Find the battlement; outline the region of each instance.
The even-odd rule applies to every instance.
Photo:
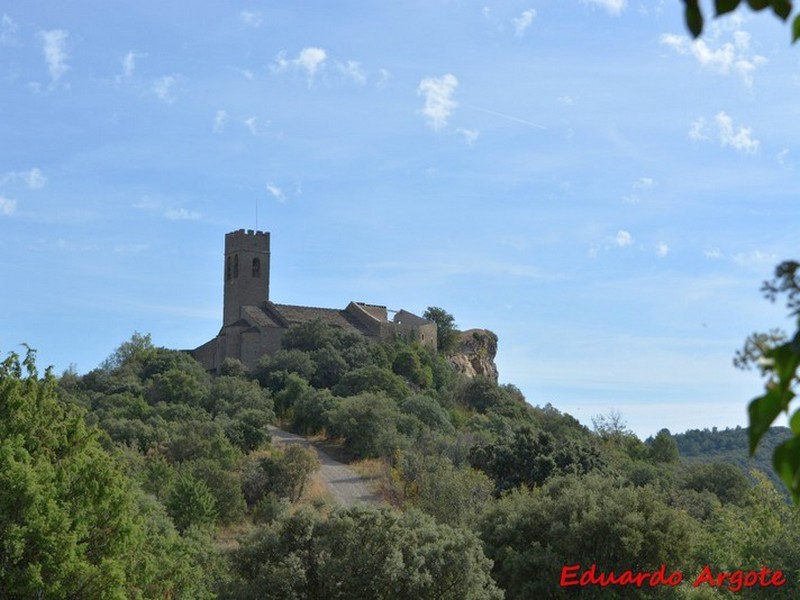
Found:
[[[249,229],[240,229],[226,234],[226,238],[229,237],[259,236],[262,236],[269,239],[269,232],[255,230]]]

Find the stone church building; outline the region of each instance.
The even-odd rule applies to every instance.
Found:
[[[272,303],[269,296],[270,272],[270,233],[243,229],[226,234],[224,260],[224,303],[222,328],[216,337],[192,351],[192,355],[208,370],[217,371],[227,357],[239,359],[248,368],[252,368],[263,354],[271,354],[280,349],[282,337],[290,326],[316,320],[351,333],[359,334],[370,341],[387,341],[399,336],[405,339],[415,339],[426,346],[437,348],[437,329],[436,324],[404,310],[397,311],[390,320],[387,307],[352,301],[343,309],[307,307]]]

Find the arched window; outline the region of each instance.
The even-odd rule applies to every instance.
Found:
[[[234,254],[233,267],[233,279],[238,278],[239,271],[239,267],[238,254]]]
[[[252,277],[255,278],[260,278],[260,259],[258,258],[253,258],[252,263]]]
[[[227,258],[226,256],[225,277],[226,281],[230,281],[232,277],[231,272],[231,258],[229,255]]]

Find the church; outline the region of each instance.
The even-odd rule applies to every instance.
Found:
[[[281,348],[281,339],[289,327],[306,322],[317,321],[362,336],[369,341],[389,341],[398,337],[408,340],[416,340],[424,345],[435,349],[437,345],[437,327],[435,323],[404,310],[396,311],[390,320],[388,307],[352,301],[344,309],[308,307],[273,303],[269,297],[270,271],[270,232],[239,229],[225,235],[224,266],[224,299],[222,328],[215,338],[190,352],[208,371],[218,371],[226,358],[237,358],[248,368],[254,367],[260,357],[266,354],[272,354]]]

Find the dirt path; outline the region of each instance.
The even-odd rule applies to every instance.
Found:
[[[269,426],[274,444],[299,444],[306,448],[312,447],[316,449],[321,466],[319,474],[328,491],[336,502],[346,507],[361,504],[377,506],[381,504],[380,498],[365,483],[362,477],[346,465],[335,460],[318,448],[308,440],[298,435],[290,433],[273,426]]]

